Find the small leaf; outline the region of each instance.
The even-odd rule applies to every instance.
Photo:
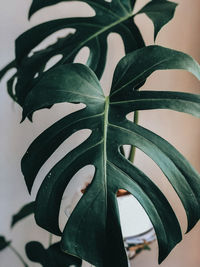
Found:
[[[42,263],[43,266],[43,262],[47,260],[46,251],[42,244],[36,241],[32,241],[28,243],[27,243],[25,248],[26,252],[27,255],[30,260],[35,262]]]
[[[21,208],[17,214],[13,215],[11,225],[12,228],[16,223],[30,215],[34,213],[35,203],[36,202],[32,202],[30,203],[29,203],[25,205]]]
[[[60,244],[59,242],[52,245],[49,248],[45,249],[41,243],[34,241],[33,241],[26,244],[26,253],[28,257],[31,261],[39,263],[44,267],[68,267],[72,266],[79,267],[81,266],[81,260],[73,256],[67,254],[61,251]]]
[[[7,241],[4,236],[0,236],[0,251],[4,249],[10,245],[11,241]]]
[[[177,4],[173,2],[164,0],[152,0],[143,7],[137,14],[145,13],[152,21],[154,25],[154,41],[156,38],[158,33],[164,25],[165,25],[173,18]]]

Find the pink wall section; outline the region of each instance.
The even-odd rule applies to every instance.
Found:
[[[142,112],[140,119],[141,123],[148,128],[155,131],[168,140],[181,151],[184,155],[193,165],[200,172],[200,144],[199,140],[200,132],[200,125],[199,120],[188,115],[185,115],[174,112],[160,111],[159,113],[155,112],[148,113]],[[179,0],[177,9],[174,20],[169,23],[166,27],[162,29],[158,36],[156,43],[165,46],[185,52],[190,54],[200,63],[200,37],[199,33],[200,23],[200,19],[199,15],[200,9],[200,0],[191,1],[185,0]],[[200,224],[198,223],[194,229],[184,237],[183,241],[176,247],[168,257],[160,266],[163,267],[200,267],[200,252],[199,248],[200,238]],[[161,71],[152,75],[144,87],[145,89],[170,90],[182,90],[187,92],[200,93],[200,88],[199,82],[191,75],[182,71],[173,71],[161,72]],[[158,169],[150,167],[152,162],[145,161],[145,165],[146,171],[152,178],[162,189],[167,195],[178,216],[184,232],[186,229],[186,219],[184,211],[181,204],[175,195],[172,189],[167,183],[163,183]],[[157,244],[153,244],[152,248],[152,252],[144,252],[135,259],[132,263],[132,267],[157,267]],[[138,24],[142,25],[142,29],[146,37],[148,44],[152,43],[151,26],[145,22],[148,20],[143,15],[137,18]],[[139,154],[136,160],[138,166],[144,167],[143,162]]]

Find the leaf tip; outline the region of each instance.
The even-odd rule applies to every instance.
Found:
[[[15,221],[14,216],[13,216],[10,226],[10,228],[13,228],[16,222]]]
[[[28,20],[30,21],[31,18],[34,13],[33,5],[32,4],[28,12]]]
[[[23,123],[27,116],[23,111],[22,116],[20,123]]]

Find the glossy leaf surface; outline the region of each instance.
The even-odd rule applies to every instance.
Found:
[[[159,263],[163,260],[181,239],[180,227],[172,208],[163,194],[143,172],[131,164],[120,152],[120,146],[126,144],[133,145],[151,157],[160,168],[173,186],[184,206],[188,220],[188,231],[192,228],[199,219],[200,176],[176,149],[166,141],[154,133],[127,120],[126,115],[132,111],[154,109],[171,109],[176,111],[189,113],[195,116],[200,117],[200,96],[187,93],[173,92],[135,91],[134,87],[138,85],[154,71],[164,69],[186,69],[200,79],[200,67],[192,58],[185,54],[162,47],[156,46],[150,46],[135,51],[125,56],[119,63],[115,71],[110,96],[106,98],[94,73],[84,65],[76,64],[63,65],[48,71],[28,95],[25,102],[23,118],[37,110],[61,102],[84,103],[86,107],[61,119],[41,134],[30,146],[22,161],[22,169],[27,186],[30,191],[38,171],[60,144],[75,132],[82,129],[89,129],[93,131],[88,139],[69,153],[54,166],[45,178],[39,190],[36,200],[36,220],[39,225],[55,234],[62,235],[62,247],[65,251],[84,259],[98,267],[117,266],[115,267],[128,266],[122,236],[116,194],[119,189],[125,189],[136,197],[146,211],[154,227],[157,236],[159,248]],[[64,190],[76,172],[88,164],[95,165],[95,174],[93,180],[71,215],[62,234],[58,225],[59,208]],[[111,259],[112,254],[116,256]]]
[[[34,241],[33,241],[26,244],[26,253],[28,257],[31,261],[39,263],[44,267],[69,267],[73,266],[76,267],[80,267],[81,265],[81,260],[73,256],[67,254],[61,251],[60,244],[59,242],[52,245],[49,248],[45,249],[41,243]]]
[[[95,16],[91,17],[84,17],[60,19],[49,21],[34,27],[21,35],[16,41],[16,58],[17,74],[10,79],[8,86],[8,91],[12,98],[22,106],[28,93],[32,88],[40,79],[45,71],[45,67],[51,58],[60,54],[63,57],[54,66],[73,62],[79,51],[84,47],[88,47],[90,51],[89,57],[86,64],[95,72],[99,79],[103,72],[105,66],[107,54],[107,37],[112,32],[117,33],[121,36],[125,49],[126,54],[144,46],[144,41],[134,21],[134,16],[141,13],[147,14],[154,24],[155,28],[155,37],[158,32],[173,16],[177,4],[165,0],[151,1],[135,15],[133,11],[135,1],[125,0],[114,0],[110,2],[102,0],[81,0],[93,8],[95,12]],[[61,29],[74,29],[75,33],[68,34],[66,37],[60,38],[53,44],[35,53],[31,51],[46,38]],[[29,16],[33,15],[36,11],[48,6],[54,5],[64,1],[58,0],[42,1],[38,0],[34,0],[31,6]],[[9,65],[2,70],[2,74],[9,69]],[[17,78],[17,84],[13,83],[15,78]]]
[[[12,227],[18,222],[22,220],[28,216],[33,214],[34,213],[35,203],[36,202],[32,202],[30,203],[29,203],[23,206],[19,211],[19,212],[14,215],[13,215],[12,219],[11,226]]]
[[[126,52],[132,51],[144,45],[142,38],[137,27],[133,21],[133,16],[131,7],[126,7],[126,1],[123,3],[116,1],[110,3],[103,1],[84,1],[87,3],[94,9],[96,14],[94,17],[57,19],[57,20],[46,22],[35,27],[22,34],[16,41],[16,58],[20,68],[18,83],[16,87],[16,93],[19,97],[19,101],[23,103],[23,100],[27,93],[25,87],[27,87],[27,83],[36,82],[33,78],[36,73],[42,74],[47,61],[55,55],[62,55],[62,59],[56,64],[64,64],[72,62],[80,50],[80,49],[86,46],[90,49],[90,53],[87,64],[94,70],[98,77],[101,77],[105,65],[107,52],[107,37],[112,32],[116,32],[120,34],[124,42]],[[58,39],[56,43],[50,47],[30,57],[27,56],[31,50],[47,37],[56,31],[67,28],[74,29],[75,33],[69,35],[65,38]],[[36,7],[41,5],[38,1],[33,5]],[[51,4],[51,1],[47,6]],[[46,4],[42,4],[43,7]]]

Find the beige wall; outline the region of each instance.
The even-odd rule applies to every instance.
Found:
[[[47,246],[49,234],[35,226],[32,217],[17,225],[11,233],[9,229],[10,218],[22,205],[31,200],[26,192],[23,178],[20,172],[20,160],[27,147],[37,135],[54,121],[75,109],[74,105],[57,105],[50,111],[41,111],[36,114],[34,125],[27,122],[19,126],[20,116],[20,108],[12,103],[5,91],[5,78],[0,87],[0,116],[1,130],[0,147],[1,151],[0,158],[0,211],[1,215],[0,234],[6,233],[8,238],[14,238],[14,245],[24,254],[24,241],[37,239],[43,241]],[[55,8],[50,8],[41,11],[33,17],[30,23],[25,19],[30,1],[24,0],[7,0],[0,3],[0,33],[1,37],[0,48],[0,67],[7,63],[14,55],[14,40],[19,34],[32,25],[49,19],[79,14],[81,9],[82,15],[87,15],[88,10],[86,5],[74,3],[70,3],[71,8],[64,9],[65,4],[59,5]],[[157,112],[141,112],[140,119],[141,124],[150,129],[157,132],[175,145],[190,161],[199,171],[200,145],[199,141],[200,129],[199,121],[191,116],[172,112],[161,111]],[[179,6],[174,20],[161,31],[157,39],[157,44],[163,45],[190,53],[196,60],[200,61],[200,42],[199,31],[200,19],[199,15],[200,5],[200,0],[179,0]],[[200,256],[199,249],[200,237],[199,224],[190,233],[186,235],[183,241],[160,266],[165,267],[200,267]],[[179,90],[199,92],[200,87],[196,79],[186,72],[180,71],[169,71],[154,73],[144,87],[146,89],[169,90]],[[149,159],[139,152],[136,158],[136,164],[142,168],[169,196],[171,202],[176,211],[184,229],[186,229],[185,213],[178,199],[169,185],[163,178],[159,169]],[[107,93],[111,80],[113,68],[123,52],[122,44],[118,36],[112,34],[109,38],[109,44],[113,46],[109,56],[106,72],[102,81],[102,85]],[[133,267],[157,267],[157,248],[155,243],[151,252],[146,252],[137,257],[133,263]],[[151,22],[141,14],[137,20],[148,44],[153,44]],[[21,266],[12,253],[8,249],[0,253],[0,267]],[[40,174],[45,174],[54,161],[62,156],[61,152],[56,159],[52,158],[47,166],[43,168]],[[73,142],[79,142],[84,138],[84,134],[76,136]],[[38,177],[32,200],[42,178]],[[70,144],[66,143],[63,151],[71,149]],[[138,0],[138,9],[141,4],[146,1]],[[31,267],[40,265],[31,263]]]
[[[175,145],[196,168],[200,172],[200,144],[199,140],[200,132],[200,125],[199,120],[188,115],[179,114],[175,112],[161,111],[159,113],[153,112],[142,112],[140,122],[150,129],[155,131]],[[190,54],[199,62],[200,60],[200,40],[199,33],[200,19],[199,15],[200,7],[200,0],[178,0],[179,5],[174,20],[167,25],[160,33],[157,40],[157,44],[183,51]],[[200,266],[200,252],[199,248],[200,238],[200,224],[198,224],[191,232],[185,236],[183,241],[176,247],[168,257],[160,266],[165,267],[196,267]],[[161,90],[181,90],[190,92],[199,93],[200,86],[198,81],[191,75],[182,71],[168,71],[166,72],[158,72],[152,75],[144,87],[145,88]],[[152,179],[160,185],[163,191],[167,193],[182,225],[184,232],[186,228],[186,221],[185,214],[181,205],[175,194],[172,194],[172,188],[161,180],[160,171],[155,167],[152,171],[150,160],[146,159],[145,164],[146,173],[152,176]],[[158,266],[157,261],[157,243],[152,246],[154,253],[145,252],[136,258],[132,264],[135,267],[154,267]],[[137,18],[146,37],[148,44],[152,43],[152,38],[150,32],[150,25],[144,22],[148,20],[143,16]],[[138,156],[137,161],[138,165],[144,168],[144,160]]]

